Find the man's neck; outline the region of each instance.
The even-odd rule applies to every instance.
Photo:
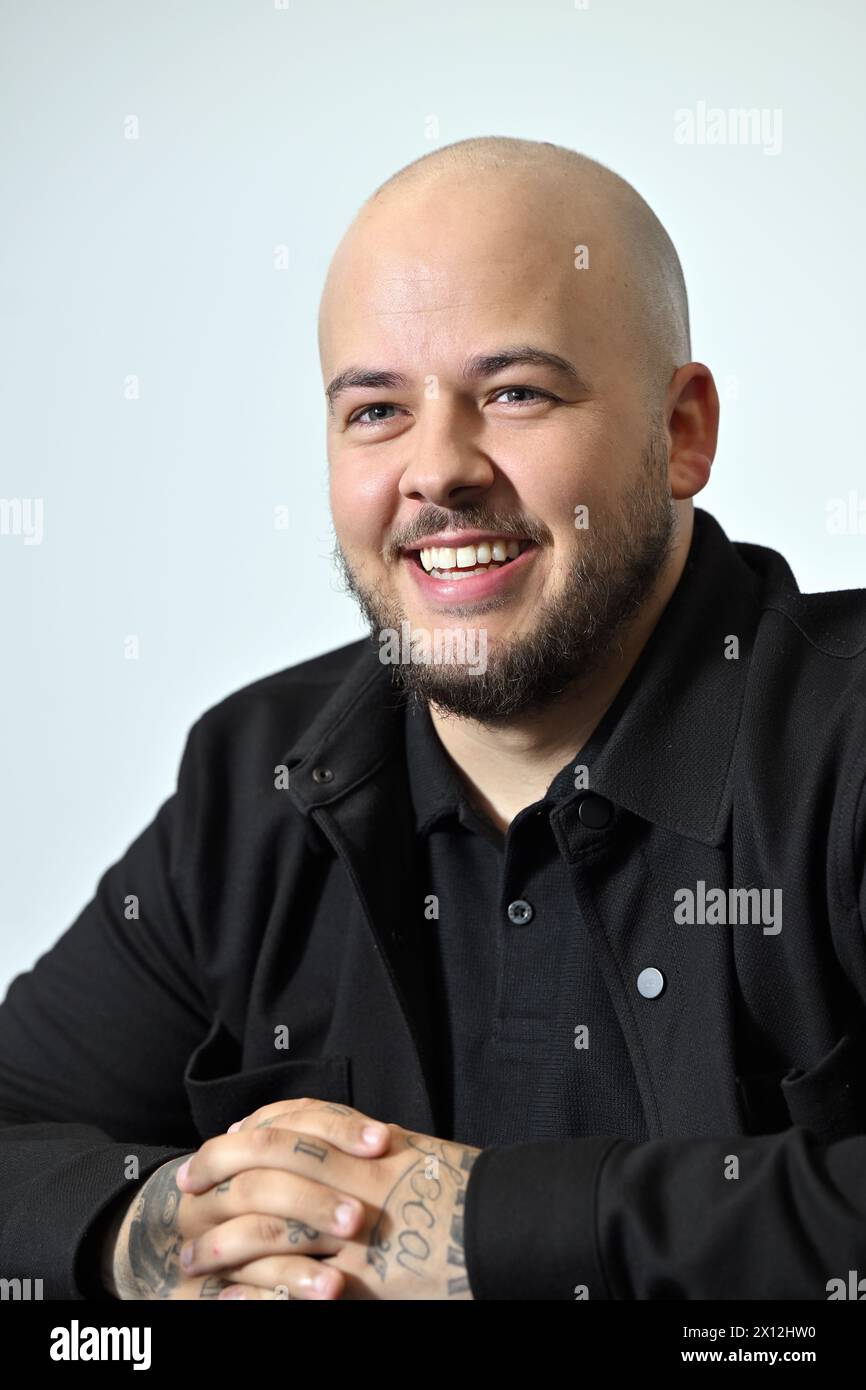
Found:
[[[451,716],[430,705],[430,716],[439,737],[472,800],[503,833],[519,811],[543,797],[553,779],[569,760],[575,760],[608,709],[640,655],[676,587],[687,559],[692,533],[692,513],[680,528],[677,543],[647,601],[616,647],[583,685],[567,692],[541,712],[512,720],[508,725],[494,728]]]

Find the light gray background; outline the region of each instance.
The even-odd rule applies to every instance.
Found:
[[[866,535],[827,533],[827,502],[866,486],[862,432],[864,285],[864,12],[860,3],[738,3],[535,0],[533,4],[347,0],[276,7],[271,0],[78,0],[8,0],[0,6],[2,163],[0,497],[44,499],[43,543],[0,534],[3,653],[0,985],[29,964],[74,920],[101,876],[170,795],[188,726],[211,704],[258,677],[360,636],[362,628],[331,567],[323,404],[315,341],[316,304],[329,255],[360,201],[394,170],[431,148],[474,134],[502,134],[550,140],[590,153],[632,181],[656,209],[680,251],[690,292],[694,356],[713,368],[724,400],[721,442],[711,485],[699,498],[734,538],[768,543],[786,554],[803,589],[829,590],[866,584]],[[759,144],[683,145],[674,140],[675,111],[700,104],[781,112],[781,151],[768,155]],[[274,529],[274,507],[290,508],[290,530]],[[139,637],[140,659],[124,659],[124,640]],[[124,398],[128,376],[140,378],[140,399]],[[288,270],[275,269],[276,246],[288,246]],[[139,139],[124,138],[130,115],[139,121]]]

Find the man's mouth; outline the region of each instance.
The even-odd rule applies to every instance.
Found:
[[[461,581],[479,575],[487,574],[507,566],[532,545],[530,541],[503,537],[460,546],[431,546],[405,552],[406,556],[433,579],[448,582]]]

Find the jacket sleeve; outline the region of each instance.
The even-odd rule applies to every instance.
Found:
[[[478,1156],[470,1176],[465,1205],[465,1250],[469,1283],[475,1299],[575,1299],[584,1285],[589,1299],[662,1299],[827,1300],[830,1279],[847,1280],[851,1269],[866,1275],[866,1135],[857,1135],[822,1146],[801,1126],[774,1135],[660,1139],[639,1143],[613,1138],[589,1138],[491,1147]]]
[[[111,1204],[166,1160],[199,1146],[182,1083],[186,1061],[208,1028],[209,1019],[178,884],[179,828],[192,811],[194,725],[181,760],[177,789],[119,861],[104,873],[88,906],[31,970],[14,978],[0,1009],[0,1274],[7,1279],[42,1279],[42,1297],[54,1299],[104,1298],[95,1236],[98,1220]]]

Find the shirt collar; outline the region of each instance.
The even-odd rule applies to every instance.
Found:
[[[732,762],[754,636],[761,613],[762,590],[778,584],[797,592],[796,581],[781,554],[757,545],[734,545],[711,514],[695,507],[693,537],[687,561],[676,588],[630,674],[601,722],[609,734],[592,766],[592,790],[643,819],[707,844],[722,843],[730,808]],[[388,666],[381,664],[374,639],[354,644],[358,655],[320,714],[282,758],[291,771],[289,792],[304,813],[337,801],[394,758],[405,761],[405,699],[392,683]],[[733,656],[730,638],[737,638],[738,650]]]
[[[454,816],[465,826],[490,832],[502,839],[495,827],[472,803],[468,793],[449,757],[426,707],[415,707],[410,704],[406,710],[405,733],[406,760],[411,801],[414,809],[416,832],[423,835],[447,817]],[[565,804],[579,794],[575,789],[574,772],[576,762],[591,762],[602,744],[610,721],[604,718],[578,755],[568,761],[552,780],[540,803],[551,807]]]

